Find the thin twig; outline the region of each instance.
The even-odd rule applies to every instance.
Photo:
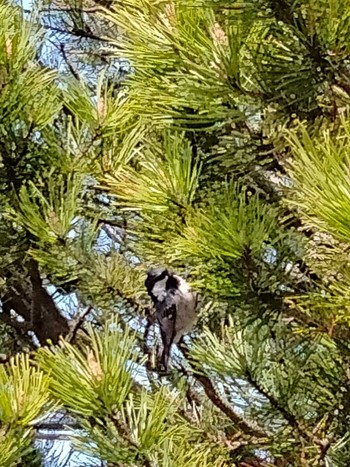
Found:
[[[79,329],[80,329],[85,320],[86,316],[94,309],[91,305],[87,307],[87,308],[75,321],[66,339],[69,342],[73,342]]]
[[[62,56],[70,71],[77,81],[80,81],[80,77],[79,75],[72,65],[69,60],[65,49],[65,46],[62,42],[59,47],[62,55]]]
[[[94,6],[96,7],[82,8],[67,7],[57,8],[52,8],[54,7],[47,8],[43,8],[39,10],[39,13],[62,12],[66,12],[71,13],[69,12],[76,13],[94,13],[101,12],[103,9],[99,6]],[[30,10],[23,10],[26,12],[30,13]]]
[[[60,33],[62,34],[71,35],[76,37],[90,39],[102,42],[108,42],[110,41],[106,38],[101,37],[89,32],[80,29],[76,30],[67,30],[60,28],[48,25],[42,25],[45,29]]]

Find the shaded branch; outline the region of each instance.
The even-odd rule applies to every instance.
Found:
[[[69,331],[68,320],[62,316],[51,296],[43,286],[37,262],[32,259],[28,263],[28,270],[32,286],[32,317],[33,329],[41,343],[45,345],[48,339],[52,340],[55,344],[58,342],[60,336],[66,336]]]
[[[64,60],[68,67],[71,73],[77,81],[80,81],[80,77],[76,70],[75,70],[73,66],[70,62],[67,56],[67,54],[65,50],[65,45],[61,43],[60,46],[60,51]]]
[[[69,342],[73,342],[75,339],[77,333],[83,324],[87,315],[92,311],[93,311],[93,307],[89,306],[75,321],[70,325],[71,329],[66,339]]]
[[[48,340],[57,343],[60,336],[66,336],[70,330],[67,319],[61,314],[53,299],[42,283],[37,263],[31,259],[25,266],[22,271],[22,278],[9,277],[7,290],[1,298],[2,306],[2,313],[0,313],[0,320],[11,326],[18,332],[24,335],[30,330],[34,333],[42,345],[46,345]],[[12,317],[13,312],[23,318],[24,322]]]
[[[97,224],[99,227],[102,223],[102,225],[106,225],[118,228],[124,230],[126,227],[125,222],[125,218],[122,219],[122,220],[104,219],[98,219]]]
[[[90,39],[102,42],[109,42],[108,39],[104,38],[101,37],[96,35],[91,32],[83,31],[85,30],[79,29],[67,30],[52,26],[47,25],[43,25],[44,28],[58,33],[71,35],[76,37]]]
[[[28,331],[30,330],[30,324],[24,321],[24,322],[19,321],[15,318],[12,318],[10,314],[4,311],[3,310],[1,314],[0,312],[0,320],[4,323],[14,328],[22,334],[24,334]]]
[[[9,317],[11,317],[11,311],[13,310],[19,315],[27,322],[29,323],[31,319],[30,303],[27,303],[26,299],[23,295],[19,295],[16,290],[11,290],[5,294],[2,298],[2,309],[4,316],[5,314]]]
[[[54,12],[61,13],[59,12],[78,13],[96,13],[102,11],[102,8],[99,6],[95,6],[93,7],[84,7],[78,8],[74,7],[70,7],[54,8],[56,7],[43,8],[39,10],[39,13],[49,13]],[[29,13],[32,11],[28,10],[24,10],[25,12]]]
[[[185,344],[181,343],[179,347],[181,351],[190,364],[193,371],[193,375],[197,381],[201,383],[206,394],[213,404],[223,412],[234,424],[236,426],[246,434],[257,437],[266,437],[266,433],[265,433],[260,429],[251,425],[233,410],[231,406],[219,396],[214,385],[210,379],[206,376],[197,372],[195,367],[190,358],[189,354],[189,350]]]
[[[330,440],[326,438],[320,439],[312,432],[302,425],[295,415],[287,410],[285,405],[283,405],[269,392],[259,384],[250,371],[246,371],[245,375],[248,382],[261,394],[268,400],[273,408],[279,412],[292,428],[296,430],[300,436],[306,440],[319,446],[320,450],[321,458],[324,458],[327,452],[330,447]]]

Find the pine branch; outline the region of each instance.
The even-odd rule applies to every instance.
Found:
[[[76,70],[75,70],[73,66],[70,62],[67,56],[66,49],[65,51],[65,46],[62,42],[60,45],[60,51],[64,60],[68,67],[71,73],[77,81],[80,81],[80,77]]]
[[[120,420],[117,416],[113,415],[109,417],[114,424],[120,436],[131,446],[138,450],[139,448],[138,444],[133,441],[132,436],[132,435],[128,426]],[[143,466],[146,467],[152,467],[152,465],[150,461],[143,454],[142,458]],[[136,457],[140,457],[140,453],[138,453]]]
[[[49,30],[63,34],[68,35],[66,34],[71,35],[76,37],[94,40],[101,42],[109,42],[109,40],[100,36],[98,36],[92,33],[93,32],[88,32],[81,29],[75,29],[67,30],[57,27],[46,25],[42,26],[48,30]]]
[[[261,394],[270,402],[271,406],[279,412],[288,423],[290,427],[296,430],[300,436],[309,442],[313,443],[319,446],[320,450],[321,456],[325,456],[331,444],[329,439],[327,438],[320,439],[312,432],[306,427],[303,427],[301,423],[293,413],[289,412],[286,408],[286,406],[281,404],[271,393],[261,386],[257,380],[255,379],[250,371],[246,371],[245,375],[248,382]]]
[[[280,412],[283,417],[289,424],[293,428],[297,429],[300,433],[302,432],[298,421],[294,415],[286,410],[285,406],[281,405],[274,396],[263,388],[253,376],[249,370],[246,370],[245,376],[248,382],[261,394],[267,399],[268,399],[271,405],[279,412]]]
[[[101,7],[97,5],[98,6],[90,7],[83,7],[79,8],[75,7],[66,7],[54,8],[56,7],[43,8],[39,10],[39,13],[48,13],[55,12],[59,13],[63,12],[72,13],[97,13],[102,11]],[[30,10],[24,10],[25,12],[30,13]]]
[[[12,317],[6,305],[5,309],[3,304],[2,308],[3,310],[1,314],[0,312],[0,320],[4,323],[14,328],[19,332],[22,334],[26,334],[30,329],[31,327],[29,323],[27,322],[18,321],[16,318]]]
[[[192,368],[194,377],[203,387],[207,396],[215,406],[221,410],[234,424],[236,426],[246,434],[251,436],[258,437],[266,437],[266,433],[265,433],[260,429],[251,425],[239,415],[230,407],[226,401],[225,401],[219,396],[213,383],[208,377],[198,372],[195,367],[190,358],[190,352],[187,346],[183,342],[179,346],[182,353],[190,364]]]
[[[270,0],[270,8],[272,9],[275,16],[278,21],[282,21],[293,29],[297,34],[304,47],[308,50],[309,54],[316,66],[321,68],[323,72],[330,72],[331,68],[329,62],[323,57],[322,52],[321,45],[315,33],[311,42],[306,35],[308,29],[305,20],[301,14],[295,15],[295,6],[296,2],[289,3],[288,0]]]

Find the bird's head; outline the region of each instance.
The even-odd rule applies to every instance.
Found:
[[[147,274],[148,278],[151,278],[155,280],[161,280],[165,277],[170,275],[169,269],[161,267],[156,267],[158,268],[152,268],[148,270]]]
[[[147,277],[146,281],[154,283],[164,279],[170,276],[171,273],[166,268],[162,268],[158,267],[160,268],[154,268],[150,269],[147,273]]]
[[[146,280],[145,281],[145,285],[149,294],[151,294],[153,289],[156,284],[160,282],[165,280],[165,282],[170,277],[171,273],[165,268],[153,268],[148,271]]]

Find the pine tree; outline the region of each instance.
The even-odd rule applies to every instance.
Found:
[[[349,429],[350,362],[348,300],[350,226],[348,221],[349,183],[349,7],[345,1],[205,0],[135,0],[102,2],[67,0],[37,3],[29,16],[8,1],[0,7],[0,119],[1,283],[1,350],[4,364],[0,366],[0,465],[33,465],[38,462],[33,453],[34,420],[59,408],[74,416],[77,426],[75,441],[78,450],[91,453],[112,466],[323,466],[346,467],[350,460]],[[167,376],[160,376],[155,363],[159,343],[143,281],[148,266],[168,266],[187,279],[202,296],[198,327],[172,352],[172,372]],[[79,304],[62,306],[55,297],[67,302],[72,293]],[[46,52],[49,42],[56,53]]]

